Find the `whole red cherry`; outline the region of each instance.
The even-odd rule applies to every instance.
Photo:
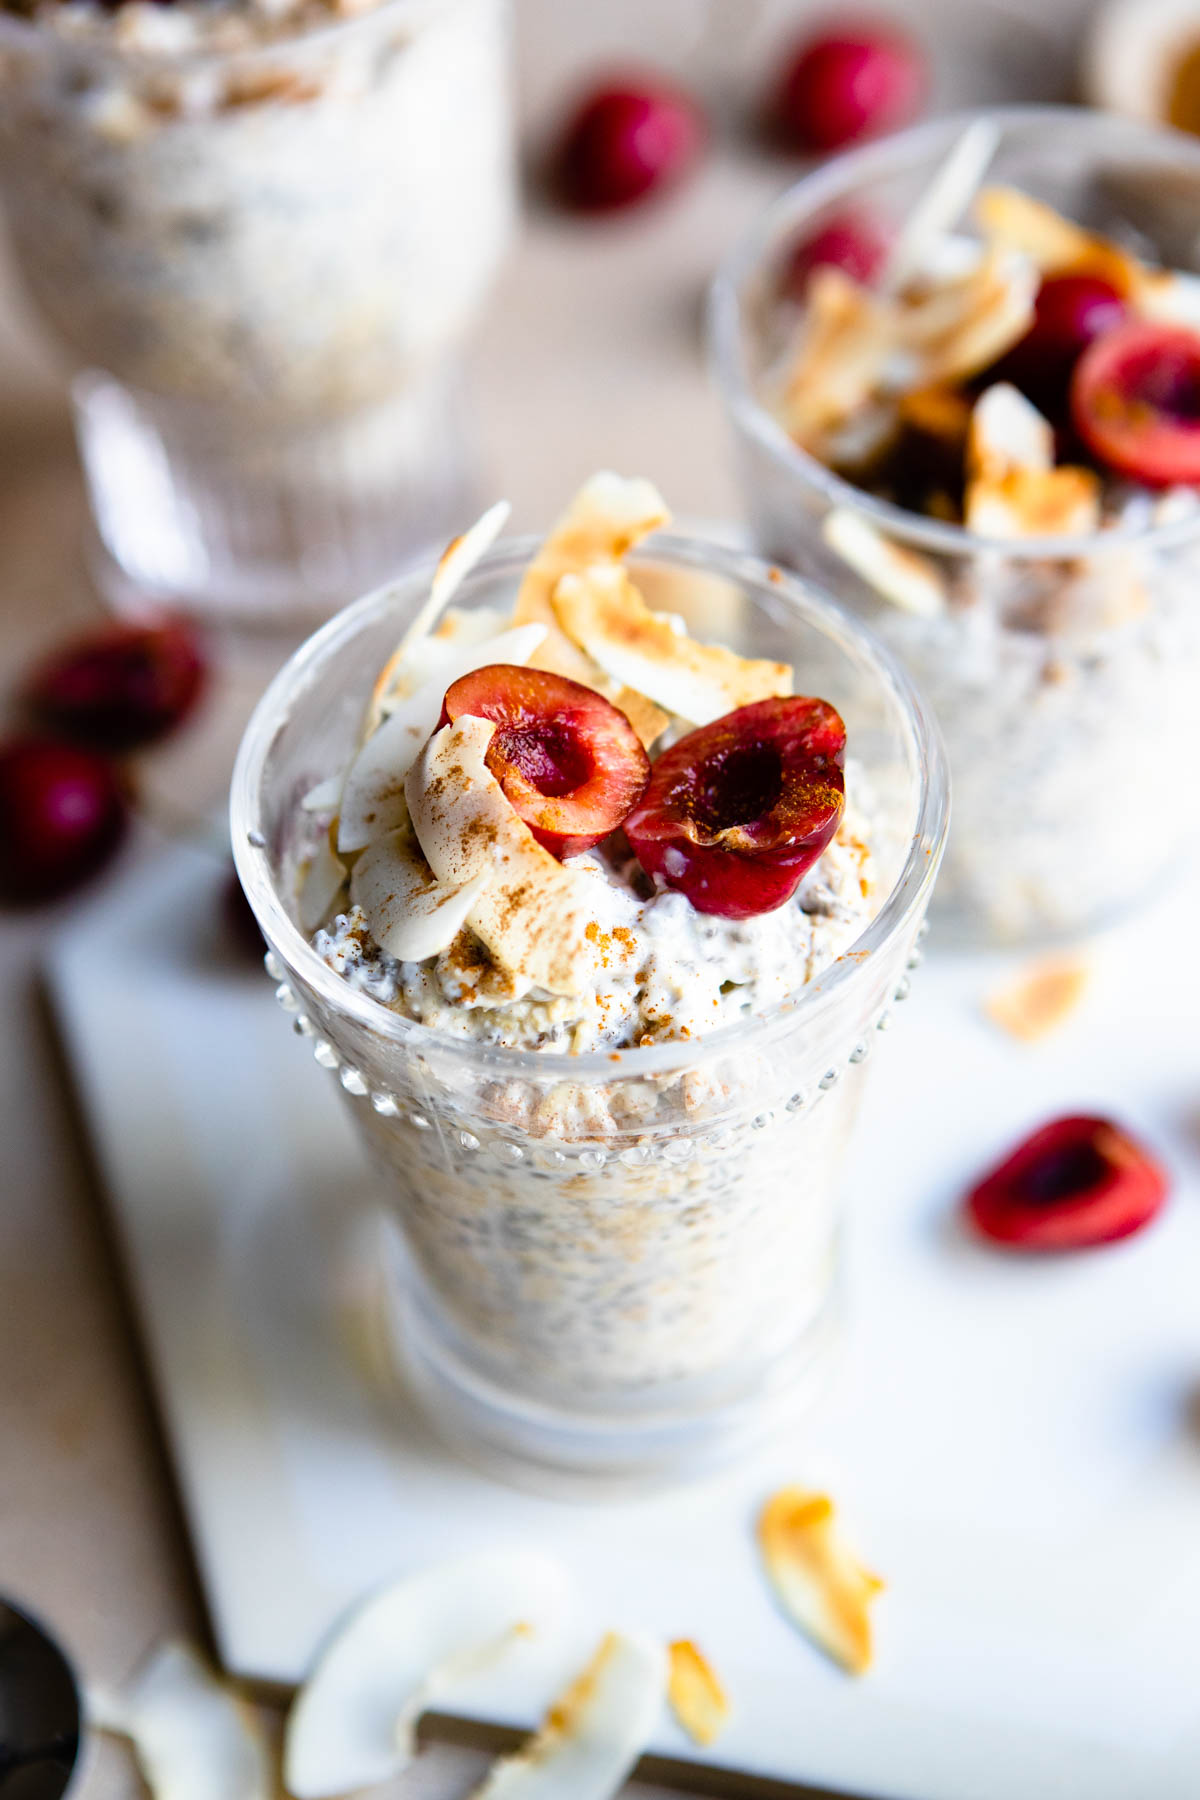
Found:
[[[29,737],[11,741],[0,749],[0,898],[24,905],[68,893],[98,871],[113,853],[125,830],[128,809],[112,763],[97,753],[47,739]]]
[[[553,160],[553,181],[561,199],[572,209],[588,212],[617,210],[678,184],[698,161],[706,138],[706,125],[700,108],[690,96],[656,76],[635,76],[598,88],[581,101],[563,129]]]
[[[891,20],[873,19],[837,24],[802,39],[794,46],[769,104],[769,123],[785,146],[806,153],[826,153],[899,128],[915,119],[923,107],[929,87],[924,51]]]
[[[1159,1213],[1168,1194],[1168,1178],[1156,1159],[1124,1130],[1104,1117],[1073,1115],[1053,1121],[1030,1136],[969,1192],[965,1205],[976,1228],[991,1240],[1027,1251],[1060,1251],[1097,1245],[1125,1238],[1140,1229]]]
[[[1200,485],[1200,333],[1186,326],[1134,319],[1096,339],[1078,361],[1071,384],[1071,414],[1075,428],[1093,456],[1115,473],[1149,486]]]
[[[452,722],[464,714],[495,721],[497,728],[486,753],[485,764],[539,842],[560,860],[589,849],[619,827],[646,787],[651,767],[644,748],[627,716],[594,690],[558,674],[516,665],[491,665],[460,678],[445,694],[441,723]]]
[[[149,625],[123,623],[110,625],[82,636],[48,658],[27,686],[27,696],[42,722],[77,741],[110,751],[127,751],[157,740],[181,722],[196,704],[205,682],[206,668],[200,645],[192,629],[182,622],[166,621]]]
[[[772,911],[786,903],[836,832],[843,812],[845,728],[835,709],[820,699],[788,696],[751,703],[681,738],[656,760],[644,795],[625,820],[625,832],[645,872],[684,894],[698,911],[739,920]]]
[[[889,250],[889,240],[879,225],[866,214],[846,212],[831,217],[818,230],[798,242],[786,260],[781,285],[784,295],[802,303],[814,269],[827,266],[837,267],[859,284],[869,286],[881,272]]]

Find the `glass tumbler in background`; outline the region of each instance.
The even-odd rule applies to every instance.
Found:
[[[835,702],[847,722],[852,792],[868,816],[878,875],[877,910],[858,944],[786,1006],[697,1040],[574,1056],[507,1049],[459,1039],[392,1013],[331,971],[295,923],[295,878],[311,848],[312,819],[298,804],[311,785],[347,764],[374,676],[428,588],[426,572],[350,606],[298,651],[265,694],[244,738],[232,786],[232,833],[240,877],[271,948],[267,964],[296,1026],[339,1082],[376,1169],[378,1198],[396,1224],[395,1318],[408,1375],[441,1433],[500,1473],[544,1485],[644,1483],[702,1472],[752,1444],[813,1389],[837,1318],[842,1163],[871,1049],[906,987],[947,824],[947,786],[937,734],[908,680],[862,628],[806,586],[741,555],[684,538],[659,537],[629,565],[653,604],[669,603],[700,634],[730,642],[743,653],[792,660],[804,687]],[[533,542],[499,546],[467,582],[463,604],[511,607]]]
[[[0,181],[18,268],[37,312],[73,365],[75,416],[107,588],[237,622],[313,621],[449,533],[467,506],[466,452],[455,355],[481,308],[510,233],[515,202],[506,0],[383,0],[374,8],[299,14],[296,28],[247,8],[252,27],[271,39],[223,48],[238,14],[144,5],[89,11],[77,26],[0,14]]]
[[[836,588],[905,661],[940,720],[953,777],[956,815],[934,906],[940,929],[963,941],[1017,942],[1075,936],[1109,921],[1159,891],[1197,834],[1193,772],[1200,757],[1200,504],[1156,504],[1149,494],[1129,503],[1121,528],[1072,539],[991,540],[866,495],[797,446],[771,412],[771,388],[799,314],[783,294],[785,270],[797,247],[835,219],[866,218],[885,231],[907,218],[968,123],[946,119],[840,159],[792,187],[736,249],[714,283],[710,312],[714,366],[733,431],[747,512],[761,550]],[[990,113],[999,142],[985,181],[1014,185],[1083,224],[1169,266],[1194,268],[1200,258],[1200,145],[1193,139],[1079,109],[1015,109]],[[892,605],[848,567],[824,536],[834,511],[859,515],[918,565],[945,602],[926,616]]]

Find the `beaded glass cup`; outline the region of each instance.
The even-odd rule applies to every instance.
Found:
[[[960,939],[1011,942],[1070,936],[1106,922],[1157,890],[1196,836],[1191,774],[1200,755],[1200,607],[1200,506],[1170,520],[1145,496],[1130,499],[1121,528],[1070,538],[990,539],[869,495],[794,443],[773,411],[773,396],[799,316],[786,279],[798,249],[838,219],[867,224],[881,243],[910,216],[971,122],[961,116],[925,126],[831,162],[784,194],[735,249],[712,286],[710,320],[714,368],[733,431],[747,510],[759,548],[836,590],[903,658],[933,706],[946,740],[955,791],[955,821],[934,912]],[[1038,108],[974,115],[997,134],[985,183],[1010,185],[1167,267],[1196,267],[1200,145],[1189,138],[1079,109]],[[904,609],[850,569],[825,534],[835,513],[877,532],[947,597],[942,607]]]
[[[376,1170],[378,1199],[398,1227],[393,1306],[407,1371],[441,1432],[493,1467],[524,1480],[630,1482],[702,1471],[757,1438],[813,1382],[836,1310],[842,1160],[871,1046],[906,988],[947,825],[947,782],[936,730],[906,677],[864,630],[805,585],[749,558],[708,544],[662,535],[629,563],[650,602],[681,613],[695,634],[794,664],[801,687],[829,698],[842,712],[878,874],[875,915],[854,947],[787,1004],[697,1040],[575,1056],[479,1044],[412,1022],[354,988],[319,958],[295,922],[295,880],[312,840],[300,797],[350,757],[372,680],[429,586],[425,572],[350,606],[297,652],[264,695],[242,743],[232,789],[232,832],[238,871],[267,941],[280,997],[346,1095]],[[510,606],[534,543],[502,544],[479,565],[458,597],[465,606]]]

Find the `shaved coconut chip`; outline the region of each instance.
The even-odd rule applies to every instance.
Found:
[[[414,1730],[421,1713],[534,1631],[553,1631],[565,1611],[568,1589],[567,1573],[557,1562],[528,1550],[484,1553],[435,1566],[390,1585],[353,1610],[328,1641],[294,1703],[287,1722],[284,1755],[285,1785],[295,1800],[314,1800],[383,1782],[402,1770],[415,1754]]]
[[[999,1027],[1024,1042],[1035,1042],[1059,1028],[1081,1004],[1091,974],[1086,963],[1077,959],[1059,960],[1040,963],[1021,973],[1016,979],[993,992],[985,1003],[985,1013]]]
[[[303,796],[300,802],[301,810],[318,813],[336,810],[341,797],[342,781],[341,776],[331,776],[318,783]]]
[[[885,1584],[862,1566],[842,1542],[836,1526],[834,1504],[827,1495],[791,1486],[774,1494],[763,1507],[758,1526],[759,1545],[770,1581],[785,1611],[806,1635],[850,1673],[864,1673],[872,1660],[872,1635],[868,1607]]]
[[[495,1763],[470,1800],[611,1800],[620,1790],[652,1735],[666,1691],[667,1661],[662,1645],[645,1637],[613,1632],[604,1638],[593,1660],[550,1710],[539,1732],[522,1750]]]
[[[464,925],[474,905],[490,881],[491,871],[483,871],[461,885],[448,885],[437,881],[421,850],[408,822],[373,842],[357,861],[350,886],[350,898],[364,911],[377,944],[400,961],[423,961],[447,949]]]
[[[965,129],[934,176],[928,188],[909,215],[886,260],[879,285],[885,291],[896,292],[925,268],[947,234],[952,232],[975,195],[999,144],[1000,129],[991,119],[978,118]]]
[[[1054,465],[1054,432],[1052,426],[1017,388],[1010,383],[998,382],[988,387],[979,398],[971,413],[967,444],[967,463],[969,476],[1000,476],[1014,467],[1046,472]]]
[[[1137,259],[1108,239],[1089,232],[1026,193],[1013,187],[997,186],[981,190],[976,201],[974,212],[987,240],[996,248],[1017,253],[1031,261],[1040,275],[1085,271],[1103,277],[1122,295],[1136,295],[1148,273]]]
[[[362,735],[366,739],[376,730],[383,716],[383,701],[390,688],[396,684],[406,659],[413,647],[430,633],[438,617],[471,570],[496,540],[511,512],[510,502],[500,501],[491,507],[468,531],[453,539],[441,556],[432,580],[429,596],[403,634],[397,647],[378,675],[368,704]]]
[[[992,251],[959,280],[933,288],[917,302],[908,306],[907,341],[920,358],[921,386],[948,385],[967,379],[989,366],[1023,337],[1033,322],[1039,279],[1037,271],[1026,258]]]
[[[890,540],[861,513],[849,507],[833,508],[823,521],[822,532],[828,546],[884,599],[902,610],[923,618],[937,617],[946,606],[946,589],[941,571],[933,560]]]
[[[594,973],[595,942],[609,941],[596,931],[592,879],[584,870],[560,862],[533,837],[484,763],[496,723],[465,715],[435,734],[410,771],[406,794],[417,839],[437,878],[448,885],[462,885],[482,873],[492,877],[466,920],[502,970],[550,993],[572,997],[585,990]]]
[[[668,1696],[672,1709],[682,1727],[697,1743],[708,1745],[714,1742],[728,1721],[730,1710],[728,1698],[714,1670],[697,1646],[688,1640],[678,1640],[669,1646],[669,1669]]]
[[[91,1728],[130,1739],[143,1779],[156,1800],[270,1800],[276,1791],[266,1737],[257,1716],[188,1645],[171,1641],[155,1651],[129,1684],[117,1693],[92,1688],[87,1695],[86,1716]]]
[[[562,576],[551,597],[555,615],[565,631],[610,678],[643,694],[691,724],[703,725],[753,701],[792,693],[794,672],[788,664],[742,658],[724,647],[700,644],[675,627],[667,616],[651,612],[620,564],[605,563]]]
[[[403,698],[359,751],[344,780],[336,846],[343,854],[366,847],[376,836],[398,828],[405,820],[404,781],[418,753],[436,727],[447,688],[464,675],[495,663],[526,664],[545,636],[544,627],[531,623],[476,644],[457,647],[449,654],[436,679],[426,683],[417,692]]]
[[[540,622],[546,626],[547,636],[533,661],[535,665],[594,687],[626,714],[644,745],[649,748],[670,722],[666,716],[641,694],[610,684],[586,654],[560,630],[553,606],[553,594],[562,576],[602,562],[617,562],[648,535],[670,523],[670,513],[654,486],[644,479],[628,479],[602,471],[586,481],[546,539],[525,573],[514,613],[514,623]]]
[[[329,832],[323,832],[303,873],[298,904],[298,918],[303,929],[310,934],[327,918],[346,880],[347,866],[336,854],[332,842],[333,830],[332,826]]]

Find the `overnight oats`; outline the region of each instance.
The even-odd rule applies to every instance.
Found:
[[[945,830],[946,792],[937,742],[907,681],[857,625],[788,576],[718,547],[663,535],[668,515],[651,484],[601,474],[587,483],[544,543],[488,547],[504,516],[498,507],[447,552],[434,578],[415,577],[350,607],[296,655],[265,696],[245,738],[234,780],[233,832],[240,875],[268,940],[281,999],[341,1085],[370,1149],[400,1246],[395,1305],[410,1373],[441,1429],[499,1465],[631,1480],[709,1466],[756,1436],[815,1376],[836,1315],[841,1165],[871,1047],[904,993]]]
[[[717,279],[712,312],[718,367],[734,424],[754,532],[764,550],[837,587],[906,661],[940,721],[955,782],[955,820],[936,905],[959,936],[1003,942],[1076,935],[1154,895],[1190,849],[1197,818],[1190,781],[1200,750],[1200,348],[1200,276],[1180,267],[1200,209],[1200,145],[1107,117],[1044,109],[944,122],[834,164],[788,194]],[[1138,819],[1138,852],[1130,853],[1129,819]]]
[[[9,0],[0,9],[0,184],[19,270],[39,316],[75,368],[77,420],[99,537],[114,572],[136,586],[215,611],[270,613],[328,609],[446,532],[461,506],[464,472],[456,410],[455,353],[481,309],[510,230],[514,207],[506,0]]]

